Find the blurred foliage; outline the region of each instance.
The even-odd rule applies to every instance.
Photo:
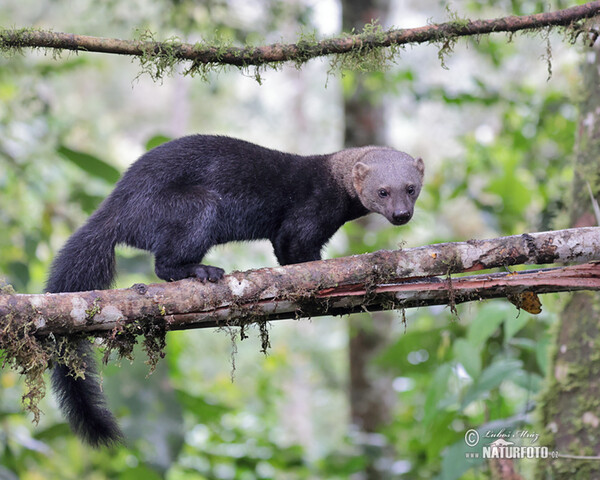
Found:
[[[309,322],[284,322],[271,326],[272,351],[262,357],[256,333],[247,341],[230,341],[236,332],[188,332],[169,335],[166,360],[149,379],[140,353],[133,364],[109,365],[104,369],[104,387],[126,433],[128,445],[111,451],[91,451],[76,440],[58,415],[50,395],[42,405],[45,415],[37,428],[20,411],[21,382],[15,372],[4,370],[0,375],[0,478],[178,479],[346,479],[366,464],[356,445],[365,441],[348,428],[346,335],[343,321],[322,318]],[[272,74],[259,99],[225,73],[208,83],[132,83],[136,70],[105,56],[65,55],[59,60],[28,53],[0,59],[0,274],[20,292],[41,292],[49,263],[69,234],[99,205],[120,173],[137,155],[173,137],[178,121],[187,132],[227,133],[248,138],[250,129],[264,145],[307,151],[329,144],[323,139],[339,128],[339,95],[323,89],[326,67],[306,74]],[[411,225],[396,230],[377,217],[349,224],[330,242],[328,256],[560,227],[572,175],[571,162],[577,118],[575,77],[567,54],[554,42],[555,77],[546,82],[545,63],[533,43],[507,42],[504,36],[465,41],[467,48],[448,57],[449,71],[441,69],[436,56],[410,57],[389,71],[369,74],[367,84],[389,108],[390,120],[408,119],[389,136],[415,137],[409,151],[423,152],[427,166],[426,184]],[[487,465],[466,458],[465,431],[509,428],[535,431],[530,413],[547,371],[550,329],[564,297],[545,295],[542,315],[532,316],[503,301],[475,303],[458,307],[458,319],[443,307],[406,311],[407,325],[397,320],[397,338],[373,366],[392,375],[397,400],[394,421],[371,443],[390,447],[383,468],[391,478],[479,479]],[[152,28],[164,34],[217,35],[245,41],[277,40],[316,23],[314,2],[241,2],[236,0],[137,2],[78,2],[46,1],[12,1],[0,7],[0,25],[21,22],[83,33],[129,36],[134,29]],[[214,249],[209,260],[229,269],[274,264],[270,247],[259,244]],[[484,16],[530,13],[549,9],[546,1],[467,1],[452,3],[461,15]],[[155,280],[149,255],[122,248],[119,252],[120,286]],[[340,80],[342,95],[355,94],[355,74],[349,72]],[[439,1],[414,6],[424,15],[444,13]],[[280,82],[301,93],[290,105],[276,86]],[[530,66],[530,76],[514,76],[513,64]],[[444,145],[441,133],[449,132],[456,146]],[[526,474],[532,466],[523,460],[517,466]],[[323,111],[316,107],[326,103],[334,105]],[[173,113],[158,113],[174,104]],[[555,0],[551,8],[568,6]],[[452,65],[468,57],[472,62]]]

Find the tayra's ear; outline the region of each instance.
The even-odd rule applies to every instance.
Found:
[[[357,162],[354,166],[352,172],[353,184],[355,189],[358,194],[361,194],[363,189],[363,184],[366,177],[371,168],[367,165],[361,162]]]
[[[422,177],[424,176],[424,172],[425,168],[423,160],[420,157],[416,159],[415,164]]]

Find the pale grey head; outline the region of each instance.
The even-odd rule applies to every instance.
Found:
[[[352,171],[353,186],[361,202],[369,211],[379,213],[386,217],[391,224],[402,225],[406,223],[412,218],[415,202],[420,193],[424,176],[424,164],[421,158],[416,159],[405,153],[393,149],[377,147],[367,147],[364,154],[354,165]]]

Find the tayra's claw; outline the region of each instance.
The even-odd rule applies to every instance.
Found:
[[[196,278],[204,283],[207,279],[210,282],[214,283],[220,280],[224,275],[224,270],[220,268],[206,265],[201,265],[196,268],[194,273]]]

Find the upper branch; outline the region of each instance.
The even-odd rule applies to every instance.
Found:
[[[310,59],[323,56],[363,52],[382,48],[417,43],[442,41],[456,37],[486,34],[494,32],[514,32],[552,26],[574,26],[579,22],[600,14],[600,0],[560,10],[524,16],[511,16],[487,20],[461,20],[409,29],[393,29],[385,31],[377,28],[367,28],[361,33],[317,41],[300,40],[296,43],[285,44],[281,43],[252,47],[217,46],[200,43],[192,44],[175,41],[160,42],[152,41],[131,41],[47,31],[24,29],[10,29],[0,30],[0,49],[36,47],[129,55],[141,57],[162,56],[177,60],[193,61],[193,66],[204,65],[230,65],[240,67],[256,66],[291,61],[302,63]]]

